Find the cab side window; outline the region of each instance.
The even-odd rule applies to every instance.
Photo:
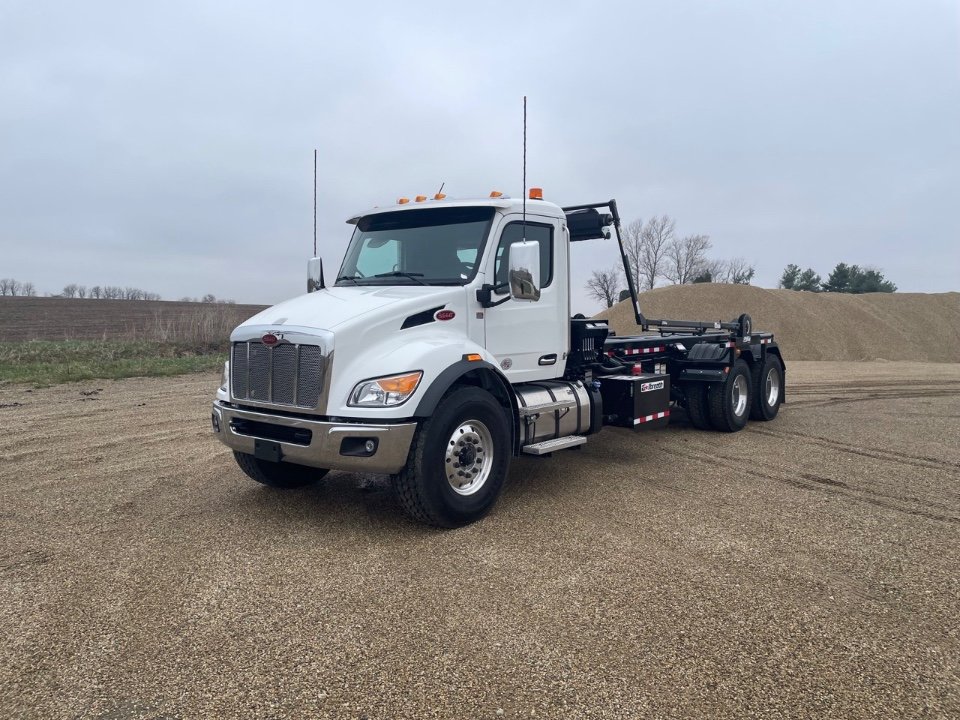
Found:
[[[553,272],[553,226],[537,224],[526,222],[526,240],[539,242],[540,253],[540,276],[541,288],[551,285]],[[513,243],[522,242],[524,235],[523,222],[513,222],[504,227],[496,255],[495,275],[497,284],[506,283],[508,279],[509,263],[509,248]]]

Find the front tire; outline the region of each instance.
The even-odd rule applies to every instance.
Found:
[[[454,391],[442,401],[434,415],[421,426],[412,445],[406,466],[392,479],[400,504],[408,515],[417,521],[441,527],[458,527],[478,520],[490,511],[500,494],[508,471],[511,452],[509,418],[504,410],[490,394],[477,388],[464,387]]]
[[[257,482],[270,487],[282,489],[291,489],[303,487],[317,483],[327,474],[329,470],[285,463],[275,463],[259,459],[249,454],[234,451],[234,457],[239,467],[252,479]]]
[[[747,423],[750,414],[752,387],[752,382],[749,367],[743,359],[737,359],[733,365],[724,382],[713,384],[708,391],[708,402],[710,421],[715,430],[725,432],[735,432],[741,430]]]
[[[773,419],[777,416],[783,397],[783,367],[778,357],[772,354],[768,354],[761,368],[754,378],[750,418],[754,420],[768,421]]]

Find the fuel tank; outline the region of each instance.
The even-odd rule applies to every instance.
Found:
[[[586,435],[599,430],[602,423],[601,397],[598,391],[589,391],[581,381],[558,381],[524,383],[514,386],[518,399],[520,418],[520,434],[521,446],[571,435]]]

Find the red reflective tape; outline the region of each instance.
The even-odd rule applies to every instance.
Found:
[[[665,346],[657,346],[650,348],[628,348],[620,349],[620,353],[627,355],[649,354],[665,351]],[[608,351],[607,355],[613,357],[616,353],[616,351]]]
[[[634,419],[634,425],[652,421],[658,419],[669,417],[670,411],[668,410],[638,418]]]

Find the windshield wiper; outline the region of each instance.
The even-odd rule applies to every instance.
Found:
[[[364,276],[356,275],[353,276],[341,276],[337,278],[335,282],[346,281],[352,281],[356,286],[358,280]]]
[[[397,277],[406,277],[422,285],[427,285],[427,283],[419,279],[423,277],[424,273],[413,273],[397,271],[373,275],[374,278]]]

